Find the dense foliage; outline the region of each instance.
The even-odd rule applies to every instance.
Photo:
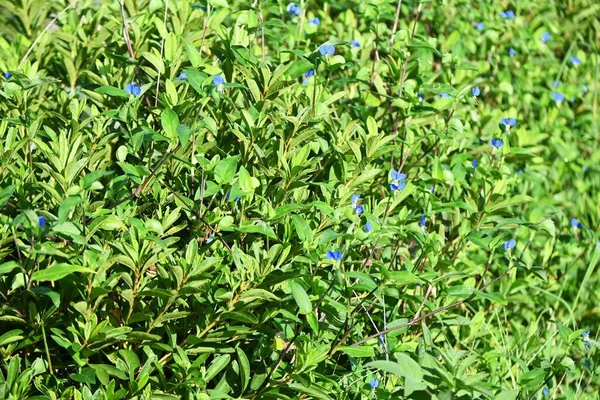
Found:
[[[398,399],[459,399],[594,398],[599,389],[597,349],[600,174],[598,107],[598,56],[600,4],[596,1],[334,0],[330,2],[135,0],[0,0],[0,367],[0,399]]]

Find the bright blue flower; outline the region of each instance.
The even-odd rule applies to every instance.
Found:
[[[354,47],[361,47],[361,43],[353,39],[349,41],[350,45]]]
[[[509,51],[509,55],[510,57],[514,57],[516,54],[515,50],[512,48],[510,48]]]
[[[377,378],[372,378],[374,379],[370,380],[369,384],[372,390],[376,389],[379,385],[379,382]]]
[[[322,56],[331,55],[333,55],[335,52],[335,47],[332,45],[324,44],[319,47],[319,51]]]
[[[553,87],[558,87],[560,84],[560,82],[558,81],[553,81],[552,84]]]
[[[217,75],[213,77],[213,84],[216,86],[220,86],[224,84],[225,82],[225,80],[221,75]]]
[[[317,26],[321,25],[320,24],[320,19],[317,17],[313,17],[315,18],[309,19],[306,21],[310,24],[313,24]]]
[[[182,72],[178,77],[179,80],[183,80],[187,79],[187,74],[184,72]]]
[[[4,73],[5,80],[6,78],[7,80],[11,78],[12,76],[12,74],[11,73],[7,71],[7,72]]]
[[[500,12],[500,17],[505,18],[503,19],[513,20],[515,17],[514,11],[510,10],[508,10],[504,12]]]
[[[426,223],[426,217],[424,214],[420,219],[420,225],[421,227],[425,227]]]
[[[443,92],[439,94],[441,98],[450,98],[451,96],[450,94]]]
[[[340,251],[334,250],[336,251],[328,250],[326,254],[326,258],[327,260],[336,261],[340,261],[342,257],[342,255]]]
[[[385,339],[384,335],[380,335],[379,338],[379,343],[382,347],[385,343]]]
[[[141,87],[137,85],[134,83],[130,83],[126,85],[126,93],[130,95],[139,96],[141,93]]]
[[[510,239],[504,243],[504,249],[505,251],[509,251],[511,249],[515,248],[516,244],[516,243],[515,239]]]
[[[418,97],[423,100],[425,99],[425,97],[422,93],[418,93]]]
[[[543,43],[547,43],[550,40],[551,36],[549,33],[550,32],[545,31],[541,36],[541,39]]]
[[[582,92],[585,94],[589,92],[587,91],[589,91],[587,86],[584,83],[582,86]]]
[[[293,15],[300,16],[301,12],[301,8],[292,3],[290,3],[287,7],[287,11],[291,14]]]
[[[372,222],[366,222],[365,226],[364,227],[365,232],[369,233],[373,231],[373,227],[371,223]]]
[[[585,349],[589,351],[590,349],[590,343],[587,341],[585,341],[584,344]]]
[[[481,31],[484,30],[485,26],[484,22],[478,22],[476,25],[477,30]]]
[[[354,207],[354,213],[356,214],[360,214],[364,212],[364,207],[362,205],[358,205]]]
[[[311,77],[315,75],[315,71],[316,70],[312,69],[308,71],[307,71],[305,75],[307,78]]]
[[[44,216],[39,216],[38,219],[38,223],[40,228],[43,228],[45,226],[46,222],[46,220]]]
[[[523,171],[525,170],[521,169],[517,171],[516,174],[522,174],[525,172]]]
[[[476,87],[472,88],[472,93],[473,97],[478,97],[480,95],[481,91],[479,87]]]
[[[352,207],[356,207],[358,203],[359,197],[360,199],[360,194],[353,194],[351,197],[351,201]]]
[[[494,147],[499,149],[500,148],[503,146],[503,142],[502,139],[497,139],[493,138],[490,142],[490,144]]]
[[[478,161],[475,159],[473,159],[472,162],[473,167],[476,168],[478,167]]]
[[[547,387],[544,387],[542,390],[542,394],[545,396],[546,395],[548,395],[549,391]]]
[[[577,66],[581,64],[581,61],[579,57],[575,56],[571,56],[571,61],[574,66]]]
[[[393,181],[390,185],[390,189],[393,191],[398,190],[403,190],[406,186],[406,175],[402,173],[400,173],[392,169],[391,173],[391,177]]]
[[[500,124],[505,126],[508,130],[510,127],[514,127],[516,125],[517,121],[515,118],[509,117],[511,118],[501,118],[500,123]]]
[[[572,218],[570,222],[571,223],[571,227],[577,229],[581,229],[582,227],[582,226],[579,222],[577,218]]]
[[[562,102],[565,100],[565,96],[562,93],[558,92],[554,92],[552,95],[553,100],[558,103],[558,102]]]
[[[435,186],[431,185],[429,190],[431,194],[433,194],[435,189]]]

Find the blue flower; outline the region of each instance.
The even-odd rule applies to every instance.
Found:
[[[481,31],[484,30],[485,26],[484,22],[478,22],[476,25],[477,30]]]
[[[187,74],[185,72],[181,72],[179,76],[178,77],[179,80],[183,80],[187,79]]]
[[[376,389],[379,385],[379,382],[377,378],[374,378],[370,380],[369,384],[372,390]]]
[[[213,85],[218,86],[220,86],[224,84],[225,83],[225,79],[220,75],[217,75],[213,77]]]
[[[518,121],[514,118],[510,117],[511,118],[501,118],[500,123],[500,124],[505,126],[506,129],[510,129],[510,128],[515,126],[517,122]]]
[[[420,225],[421,227],[425,227],[426,223],[426,217],[424,214],[420,219]]]
[[[361,43],[353,39],[349,41],[349,44],[354,47],[361,47]]]
[[[494,147],[499,149],[500,148],[503,146],[503,142],[502,139],[497,139],[493,138],[490,142],[490,144]]]
[[[4,73],[5,80],[6,78],[7,80],[11,78],[12,76],[12,74],[11,73],[7,71],[7,72]]]
[[[352,207],[356,207],[358,203],[359,197],[360,199],[360,194],[353,194],[351,197],[351,201]]]
[[[450,98],[451,96],[451,95],[445,92],[443,92],[439,94],[441,98]]]
[[[425,98],[425,97],[422,93],[418,93],[418,98],[421,98],[419,99],[424,100]]]
[[[585,94],[589,92],[587,85],[583,84],[582,87],[582,92]]]
[[[553,87],[558,87],[560,84],[560,82],[558,81],[553,81],[552,84]]]
[[[476,87],[472,88],[472,93],[473,97],[478,97],[480,95],[481,91],[479,87]]]
[[[571,56],[571,61],[574,66],[577,66],[581,64],[581,61],[579,57],[575,56]]]
[[[360,214],[364,212],[364,207],[362,205],[358,205],[354,207],[354,213],[356,214]]]
[[[500,12],[499,16],[500,15],[503,19],[512,20],[516,17],[515,16],[514,11],[510,10],[506,10],[508,11]]]
[[[292,3],[290,3],[287,7],[287,11],[291,14],[293,15],[300,16],[301,12],[301,8]]]
[[[558,102],[562,102],[565,100],[565,96],[562,93],[558,92],[554,92],[552,95],[553,100],[558,103]]]
[[[545,396],[546,395],[548,395],[549,391],[547,387],[544,387],[542,390],[542,394]]]
[[[366,222],[365,226],[364,227],[365,232],[369,233],[373,231],[373,227],[371,223],[372,222]]]
[[[591,334],[590,330],[586,330],[582,333],[582,337],[585,339],[585,338],[589,338],[590,332]]]
[[[206,238],[205,242],[208,244],[212,242],[214,239],[215,234],[214,232],[207,238]]]
[[[141,87],[137,85],[134,83],[130,83],[126,85],[126,93],[130,95],[139,96],[141,93]]]
[[[504,249],[505,251],[509,251],[511,249],[515,248],[516,244],[516,243],[515,239],[510,239],[504,243]]]
[[[431,194],[433,194],[435,189],[435,186],[431,185],[429,190]]]
[[[45,226],[46,222],[46,220],[44,216],[39,216],[38,219],[38,223],[40,228],[43,228]]]
[[[571,219],[570,223],[572,228],[579,229],[583,228],[582,227],[582,226],[578,220],[578,219],[574,217],[574,218]]]
[[[550,40],[551,36],[549,33],[550,32],[545,31],[541,36],[541,39],[544,44],[548,42]]]
[[[319,47],[319,51],[322,56],[331,55],[333,55],[335,52],[335,48],[333,45],[323,44]]]
[[[476,168],[478,167],[478,161],[475,159],[473,159],[472,162],[473,167]]]
[[[382,347],[385,343],[385,338],[383,334],[379,336],[379,343]]]
[[[509,51],[509,55],[510,57],[514,57],[516,54],[515,50],[512,48],[510,48]]]
[[[391,173],[391,177],[393,182],[390,184],[390,188],[392,191],[399,190],[403,190],[406,186],[406,175],[402,173],[400,173],[392,169]]]
[[[583,166],[583,171],[584,173],[588,171],[589,167],[586,165]]]
[[[585,341],[584,344],[585,349],[589,351],[590,349],[590,343],[587,341]]]
[[[314,17],[314,18],[309,19],[306,21],[310,24],[313,24],[317,26],[321,25],[320,24],[320,19],[318,17]]]
[[[307,71],[305,75],[307,78],[311,77],[315,75],[315,71],[316,70],[312,69],[308,71]]]
[[[326,254],[326,259],[329,260],[333,261],[337,261],[341,260],[342,256],[341,252],[336,250],[335,251],[329,250],[328,250]]]

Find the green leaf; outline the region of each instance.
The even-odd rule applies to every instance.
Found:
[[[238,157],[229,157],[218,162],[214,170],[215,178],[220,185],[230,184],[232,180],[235,175],[237,167],[237,161]]]
[[[130,95],[124,90],[116,87],[110,86],[102,86],[100,87],[95,89],[95,92],[101,94],[105,94],[110,96],[117,97],[128,98]]]
[[[305,59],[301,58],[301,59],[291,62],[285,74],[289,79],[296,79],[303,75],[310,70],[314,68],[313,63]]]
[[[520,204],[532,201],[533,199],[532,197],[525,195],[514,195],[514,196],[490,206],[489,208],[489,212],[492,213],[501,209]]]
[[[168,108],[163,110],[161,114],[161,121],[162,127],[165,132],[167,137],[174,138],[178,136],[177,129],[179,125],[179,119],[176,113],[172,109]]]
[[[0,264],[0,275],[2,275],[7,274],[11,272],[15,269],[19,267],[19,266],[18,262],[14,261],[9,261],[2,264]]]
[[[243,394],[247,387],[250,381],[251,369],[250,363],[247,356],[242,349],[238,347],[236,351],[240,368],[241,390],[241,394]]]
[[[423,376],[423,372],[419,364],[407,355],[403,353],[396,353],[397,362],[381,360],[379,361],[373,361],[366,364],[365,367],[369,368],[373,368],[397,375],[401,377],[408,377],[418,382],[422,380]]]
[[[369,346],[340,346],[337,351],[341,351],[351,357],[358,358],[374,357],[375,353],[374,348]]]
[[[306,221],[306,219],[299,215],[292,215],[292,220],[294,227],[299,239],[303,242],[310,243],[313,239],[313,232],[312,230]]]
[[[181,124],[177,127],[176,131],[180,141],[181,147],[185,147],[188,142],[190,137],[192,133],[191,129],[188,126]]]
[[[292,293],[292,295],[298,306],[301,314],[306,314],[312,311],[312,304],[310,299],[307,293],[303,287],[295,280],[287,281]]]
[[[207,370],[204,378],[206,382],[209,382],[230,363],[231,356],[227,354],[224,355],[221,355],[215,358]]]
[[[81,266],[64,263],[60,263],[53,266],[52,267],[35,272],[32,277],[32,280],[40,282],[43,281],[57,281],[73,273],[95,273],[94,271],[88,268]]]

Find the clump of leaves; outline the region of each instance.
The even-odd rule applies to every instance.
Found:
[[[328,4],[258,2],[134,0],[119,2],[30,0],[6,5],[1,15],[0,116],[0,398],[161,398],[334,399],[381,398],[519,398],[556,395],[592,398],[599,388],[594,357],[597,343],[597,241],[598,153],[591,144],[598,141],[596,4],[588,0],[509,6],[497,0],[474,6],[456,0],[446,4],[341,0]]]

